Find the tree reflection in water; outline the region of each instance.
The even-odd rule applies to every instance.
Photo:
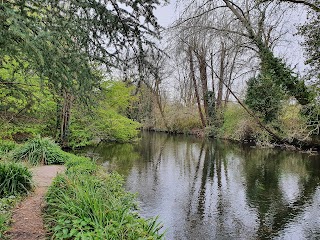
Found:
[[[168,230],[166,239],[251,239],[290,238],[294,237],[303,238],[313,238],[320,237],[318,227],[320,223],[319,215],[320,193],[319,183],[320,169],[320,161],[318,156],[310,157],[306,154],[274,150],[255,149],[219,141],[202,140],[190,137],[153,133],[144,133],[140,142],[132,145],[105,145],[100,147],[98,152],[126,177],[128,190],[139,193],[139,199],[141,203],[141,214],[146,217],[158,215]]]

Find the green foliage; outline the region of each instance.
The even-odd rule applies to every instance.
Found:
[[[261,70],[260,76],[258,76],[258,80],[266,81],[267,86],[273,87],[269,91],[273,90],[277,91],[276,96],[278,93],[277,88],[279,88],[287,94],[296,98],[297,101],[302,105],[306,105],[312,101],[314,97],[305,84],[303,80],[299,79],[297,75],[279,58],[275,57],[271,50],[263,46],[260,46]]]
[[[9,197],[0,198],[0,239],[6,240],[7,238],[5,235],[6,231],[9,230],[9,226],[11,217],[11,211],[16,204],[19,200],[21,198],[14,196],[7,196]]]
[[[32,175],[30,171],[24,166],[20,164],[11,162],[0,162],[0,198],[12,195],[26,194],[32,187]]]
[[[123,63],[127,65],[129,60],[134,68],[147,63],[145,50],[158,50],[153,41],[160,37],[159,26],[153,12],[160,1],[156,0],[140,1],[115,1],[111,5],[101,0],[95,0],[90,2],[73,0],[67,2],[38,0],[28,0],[24,1],[0,1],[0,101],[4,104],[0,104],[0,111],[9,111],[11,115],[6,118],[11,123],[21,122],[20,117],[24,117],[26,113],[30,113],[35,121],[39,121],[44,126],[40,134],[55,135],[55,131],[50,130],[59,128],[59,115],[54,110],[64,92],[68,92],[77,103],[93,104],[95,99],[90,97],[98,92],[103,75],[99,69],[109,73],[115,68],[123,68]],[[114,83],[109,106],[115,111],[123,115],[128,98],[121,85]],[[119,130],[119,134],[108,133],[109,138],[115,138],[124,141],[131,139],[136,132],[129,128],[129,134],[124,133],[122,124],[135,124],[117,115],[111,119],[111,123],[120,119],[120,124],[109,123],[108,131],[115,131]],[[71,144],[76,147],[87,145],[91,136],[86,132],[82,131],[76,125],[72,130],[75,137]],[[33,93],[40,86],[52,94],[49,99],[45,99],[46,107],[38,109],[34,104],[40,102],[42,98]],[[61,134],[62,138],[69,133],[69,118],[66,118],[65,133]],[[34,111],[42,113],[46,109],[51,109],[36,117]],[[51,120],[57,117],[58,122],[54,125]],[[130,58],[125,54],[130,52]]]
[[[140,125],[139,123],[130,119],[125,116],[126,109],[130,107],[131,102],[134,98],[131,94],[133,87],[127,87],[122,81],[107,81],[102,84],[100,91],[98,91],[92,97],[96,103],[92,109],[74,108],[72,116],[70,130],[70,140],[69,144],[73,148],[84,146],[92,143],[92,140],[96,139],[101,140],[109,140],[121,142],[126,142],[134,140],[137,136]]]
[[[65,154],[55,142],[49,138],[42,138],[39,136],[35,138],[30,140],[24,144],[16,148],[12,153],[12,159],[15,161],[26,161],[32,165],[45,164],[45,165],[56,164],[61,164],[65,162],[66,156]]]
[[[14,141],[6,140],[0,140],[0,159],[10,151],[14,149],[16,147],[16,143]]]
[[[49,82],[43,78],[42,85],[40,83],[40,77],[35,73],[30,71],[26,61],[18,61],[5,55],[0,64],[0,110],[1,118],[0,123],[2,126],[0,133],[0,137],[5,138],[14,139],[18,141],[22,141],[29,137],[42,133],[43,134],[48,128],[52,128],[52,119],[54,119],[55,103],[53,96],[46,85]]]
[[[38,0],[27,0],[25,1],[4,1],[0,2],[1,9],[0,14],[0,60],[5,55],[21,60],[27,60],[29,69],[47,77],[51,87],[58,93],[61,88],[67,89],[83,100],[88,98],[88,92],[100,79],[95,72],[92,62],[98,62],[105,65],[108,71],[112,67],[121,67],[121,62],[129,59],[122,57],[129,51],[135,54],[129,58],[133,61],[139,59],[139,64],[145,62],[143,57],[145,47],[156,48],[151,39],[159,37],[159,27],[153,12],[156,6],[160,4],[159,0],[137,1],[126,0],[107,5],[102,0],[96,0],[89,2],[81,2],[74,0],[66,2]],[[140,22],[142,17],[144,21]]]
[[[256,77],[249,80],[245,99],[245,103],[256,113],[258,113],[260,117],[262,117],[265,122],[271,122],[277,118],[281,109],[281,103],[284,94],[280,87],[276,84],[274,80],[275,76],[271,74],[267,74],[265,75],[259,75]]]
[[[92,127],[96,130],[101,139],[106,140],[115,140],[121,142],[127,142],[132,140],[137,137],[138,129],[141,125],[139,123],[127,118],[124,114],[126,109],[130,107],[130,105],[134,98],[131,94],[133,87],[129,87],[125,85],[125,83],[118,81],[107,81],[102,84],[102,89],[99,104],[94,112],[95,116]]]
[[[135,100],[137,98],[136,97],[132,95],[132,93],[135,87],[133,85],[129,86],[126,85],[126,83],[119,81],[106,81],[101,84],[102,94],[104,95],[101,99],[105,99],[108,106],[109,107],[113,109],[119,113],[125,113],[126,109],[130,107],[131,102]]]
[[[161,227],[156,221],[156,219],[146,220],[139,217],[135,211],[136,206],[133,195],[125,191],[122,186],[123,182],[122,178],[116,173],[108,175],[99,171],[88,171],[87,167],[93,164],[89,159],[80,157],[74,157],[66,163],[67,168],[66,175],[58,175],[53,184],[49,189],[46,197],[47,205],[45,213],[45,219],[54,239],[64,239],[160,239],[163,237],[157,233]]]
[[[236,104],[228,104],[224,112],[224,120],[221,129],[219,129],[218,134],[220,137],[240,141],[245,140],[254,139],[258,129],[259,129],[256,123],[240,105]]]
[[[98,169],[98,165],[93,161],[85,157],[75,156],[77,155],[71,154],[67,154],[67,157],[68,159],[65,164],[66,168],[67,168],[66,173],[66,174],[70,175],[71,174],[92,174],[96,173]]]
[[[101,107],[96,111],[97,117],[93,123],[92,127],[97,132],[97,136],[104,140],[113,140],[121,142],[127,142],[132,140],[136,138],[138,133],[138,129],[141,125],[137,122],[133,121],[111,109],[105,109]]]
[[[70,124],[70,131],[69,144],[68,142],[70,148],[74,149],[86,146],[92,144],[92,140],[96,137],[96,132],[91,130],[90,127],[91,121],[93,121],[93,119],[89,117],[81,117],[81,112],[75,112],[75,110]]]
[[[301,140],[304,139],[306,140],[308,137],[308,131],[309,131],[306,126],[309,124],[307,124],[308,118],[300,113],[302,108],[301,106],[302,105],[285,103],[282,109],[281,115],[279,117],[279,127],[281,130],[281,134],[282,136],[290,141],[297,139]]]

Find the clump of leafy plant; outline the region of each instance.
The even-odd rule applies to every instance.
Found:
[[[98,167],[93,171],[91,171],[93,162],[86,158],[82,157],[74,157],[66,164],[67,168],[66,175],[58,175],[49,189],[46,197],[47,205],[45,213],[45,219],[49,229],[55,239],[162,239],[163,235],[159,234],[159,230],[161,226],[156,219],[145,220],[136,213],[136,204],[133,194],[126,192],[122,186],[123,180],[117,173],[109,174],[99,171]]]
[[[47,165],[54,164],[60,164],[64,163],[66,156],[64,152],[60,148],[51,138],[45,138],[37,137],[30,140],[21,146],[15,149],[12,154],[12,159],[15,161],[26,161],[33,165],[43,164]]]
[[[30,171],[24,166],[18,163],[10,162],[2,162],[4,163],[0,163],[0,197],[7,197],[5,196],[24,194],[31,190],[32,186],[32,175]]]
[[[11,211],[12,209],[20,199],[20,197],[14,196],[7,196],[9,197],[1,198],[0,199],[0,239],[7,239],[5,235],[6,232],[9,228],[9,224],[11,217]]]
[[[0,159],[4,157],[4,156],[9,153],[8,152],[12,150],[16,147],[16,143],[14,141],[4,140],[0,140]]]
[[[77,155],[72,154],[68,154],[69,159],[68,160],[65,164],[66,168],[67,168],[66,173],[69,174],[95,174],[98,169],[98,165],[93,161],[85,157],[75,156]]]

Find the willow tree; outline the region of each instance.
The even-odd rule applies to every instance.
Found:
[[[6,55],[20,62],[24,61],[28,62],[29,68],[38,73],[44,79],[48,79],[50,88],[63,99],[59,108],[60,139],[63,144],[67,144],[68,129],[72,102],[75,98],[88,104],[90,92],[98,85],[101,78],[95,69],[99,68],[109,72],[128,61],[124,56],[123,52],[131,52],[131,58],[138,59],[138,64],[142,66],[145,62],[144,53],[146,47],[155,48],[154,40],[159,37],[159,27],[153,12],[160,1],[156,0],[149,0],[143,1],[135,0],[131,1],[127,0],[122,1],[106,0],[80,1],[76,0],[9,0],[0,2],[0,62]],[[12,84],[0,80],[2,85]]]

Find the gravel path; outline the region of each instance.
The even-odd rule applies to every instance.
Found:
[[[52,165],[48,166],[44,166],[36,167],[31,169],[33,173],[33,179],[35,183],[36,187],[34,192],[17,206],[13,213],[12,220],[13,221],[10,232],[9,231],[8,235],[11,240],[44,240],[46,237],[46,230],[45,232],[42,216],[42,209],[44,205],[44,196],[54,177],[59,173],[64,171],[64,166],[58,165]]]

